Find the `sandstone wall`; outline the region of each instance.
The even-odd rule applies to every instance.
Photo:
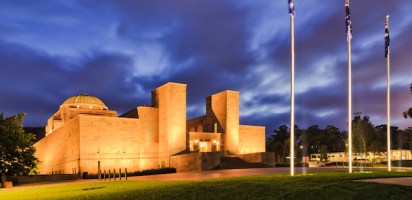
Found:
[[[80,172],[79,171],[79,118],[77,117],[67,123],[63,126],[53,132],[35,144],[36,151],[35,156],[40,160],[40,164],[38,166],[38,172],[41,174],[50,174],[54,173],[63,174],[71,174]]]
[[[247,162],[255,163],[260,162],[270,165],[274,166],[275,164],[275,153],[273,152],[259,152],[261,153],[256,153],[242,154],[238,155],[239,157]]]
[[[100,161],[101,169],[109,169],[128,168],[128,171],[136,171],[140,170],[142,162],[146,164],[147,162],[139,161],[143,156],[141,153],[142,151],[138,135],[139,133],[139,119],[122,118],[106,117],[86,115],[79,115],[80,127],[80,171],[96,175],[98,167],[98,161]]]
[[[244,154],[246,153],[265,152],[265,127],[261,126],[252,126],[240,125],[239,132],[239,147],[240,153]]]
[[[171,167],[172,167],[176,168],[177,172],[197,172],[211,170],[222,163],[220,161],[221,153],[217,152],[213,152],[201,153],[195,152],[197,153],[192,153],[174,156],[172,156],[170,160],[171,162]]]

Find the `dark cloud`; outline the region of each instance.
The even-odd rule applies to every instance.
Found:
[[[39,52],[35,52],[31,51],[26,47],[20,45],[12,44],[0,41],[0,65],[2,68],[0,75],[1,84],[0,85],[2,95],[0,97],[0,104],[3,108],[1,109],[7,113],[24,112],[48,113],[46,112],[51,110],[46,105],[55,102],[54,94],[51,92],[58,90],[61,80],[66,78],[58,76],[64,74],[64,70],[60,68],[57,60]],[[32,66],[36,64],[36,68]]]
[[[140,98],[136,96],[135,84],[126,82],[130,74],[130,62],[128,58],[118,55],[99,53],[90,57],[82,58],[83,62],[79,66],[75,66],[70,70],[63,68],[61,59],[57,57],[51,57],[20,45],[0,42],[0,65],[5,66],[2,70],[0,77],[1,82],[0,87],[2,94],[0,97],[0,105],[5,113],[28,112],[27,124],[32,125],[40,125],[45,123],[47,118],[54,112],[63,101],[71,96],[81,93],[87,93],[100,97],[110,107],[123,112],[143,102]]]
[[[50,1],[37,2],[18,0],[3,0],[0,25],[0,110],[7,113],[28,112],[25,125],[42,125],[66,98],[83,92],[98,96],[111,108],[122,113],[138,105],[150,104],[150,91],[169,81],[187,83],[188,119],[205,113],[205,97],[227,89],[241,91],[241,122],[247,124],[266,125],[267,135],[280,125],[289,123],[289,89],[290,65],[289,18],[287,11],[287,3],[267,0],[253,2],[232,0],[226,1],[206,1],[177,0],[172,2],[135,0],[72,1],[68,2]],[[296,122],[301,128],[315,124],[322,126],[333,125],[346,130],[347,112],[347,51],[344,21],[344,5],[317,0],[309,2],[296,2],[295,34],[296,62]],[[407,8],[412,6],[409,0],[390,2],[382,0],[351,1],[354,38],[352,42],[353,62],[353,111],[369,115],[375,124],[385,123],[386,70],[383,55],[383,27],[385,14],[390,14],[392,65],[392,115],[394,125],[408,127],[408,121],[402,120],[401,112],[411,106],[409,86],[412,40],[410,36],[412,19]]]

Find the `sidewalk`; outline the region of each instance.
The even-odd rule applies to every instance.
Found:
[[[412,186],[412,177],[400,177],[398,178],[383,178],[371,179],[357,180],[354,181],[358,182],[368,182],[372,183],[387,184],[393,184],[407,186]]]
[[[35,188],[44,187],[55,186],[71,184],[88,183],[97,182],[100,180],[94,179],[81,179],[77,180],[67,180],[59,181],[47,182],[33,183],[18,185],[13,185],[13,187],[11,188],[0,188],[0,192],[4,190],[13,190],[27,188]]]
[[[192,181],[209,179],[226,178],[230,178],[248,176],[256,175],[275,174],[288,174],[290,169],[286,167],[287,168],[262,168],[240,169],[215,170],[211,171],[195,172],[178,173],[141,176],[128,177],[128,181],[181,181],[179,180]],[[32,188],[54,186],[73,184],[89,183],[98,182],[109,182],[109,180],[103,181],[105,180],[100,181],[96,179],[81,179],[79,180],[71,180],[55,182],[48,182],[36,183],[13,186],[13,188],[1,189],[0,191],[8,190],[12,190],[26,188]],[[398,184],[403,185],[412,186],[412,177],[407,177],[405,178],[387,178],[373,179],[359,180],[357,181],[373,182],[389,184]],[[311,173],[331,171],[347,171],[347,168],[326,167],[312,168],[306,168],[296,167],[295,170],[296,175],[303,173]],[[381,168],[365,168],[365,170],[384,170]],[[403,170],[412,170],[411,168],[403,168]],[[122,176],[122,181],[126,180]],[[114,182],[113,178],[110,182]],[[354,170],[358,170],[355,167]],[[119,179],[115,180],[119,182]]]
[[[196,172],[191,172],[170,174],[166,174],[146,176],[140,176],[130,177],[129,180],[158,180],[162,181],[183,180],[200,180],[222,178],[229,178],[247,176],[257,175],[274,174],[288,174],[290,171],[290,169],[286,167],[282,168],[262,168],[240,169],[214,170],[210,171]],[[306,173],[320,172],[329,171],[340,171],[347,170],[347,168],[326,167],[318,168],[307,168],[295,167],[295,173],[298,174],[305,172]]]
[[[139,176],[128,177],[128,181],[151,181],[149,180],[158,181],[177,181],[181,180],[192,181],[209,179],[224,178],[229,178],[247,176],[257,175],[274,174],[288,174],[290,169],[288,168],[251,168],[249,169],[237,169],[217,170],[198,172],[192,172],[180,173],[166,174]],[[54,186],[73,184],[89,183],[98,182],[109,182],[109,180],[103,180],[99,181],[98,179],[82,179],[78,180],[70,180],[54,182],[45,182],[26,184],[13,186],[13,188],[2,188],[0,191],[8,190],[12,190],[26,188],[32,188]],[[337,171],[348,170],[345,168],[334,168],[336,167],[328,168],[300,168],[299,167],[295,168],[295,173],[302,173],[304,170],[308,173],[318,172],[325,171]],[[126,181],[125,180],[122,176],[122,181]],[[114,182],[113,178],[110,182]],[[115,180],[119,182],[119,179]]]

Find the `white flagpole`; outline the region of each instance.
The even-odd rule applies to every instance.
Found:
[[[351,67],[351,24],[348,24],[347,30],[348,54],[348,134],[349,160],[349,173],[352,173],[352,96]],[[349,7],[349,0],[346,1],[347,5]]]
[[[290,103],[290,151],[290,176],[294,176],[294,126],[294,66],[295,62],[294,55],[294,16],[292,13],[290,16],[290,21],[291,25],[290,29],[291,35],[291,82]]]
[[[388,165],[388,171],[391,171],[391,144],[390,125],[390,48],[388,45],[387,59],[386,57],[387,65],[387,147]],[[388,26],[389,20],[389,15],[387,15],[386,18],[386,22]]]
[[[349,158],[349,173],[352,173],[352,92],[351,73],[351,38],[349,35],[348,40],[348,132]],[[350,34],[350,29],[351,27],[349,25],[348,30]]]

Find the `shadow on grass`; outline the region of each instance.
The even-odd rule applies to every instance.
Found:
[[[93,190],[102,189],[106,187],[100,186],[102,187],[98,187],[86,188],[81,189],[85,191],[89,190]]]

